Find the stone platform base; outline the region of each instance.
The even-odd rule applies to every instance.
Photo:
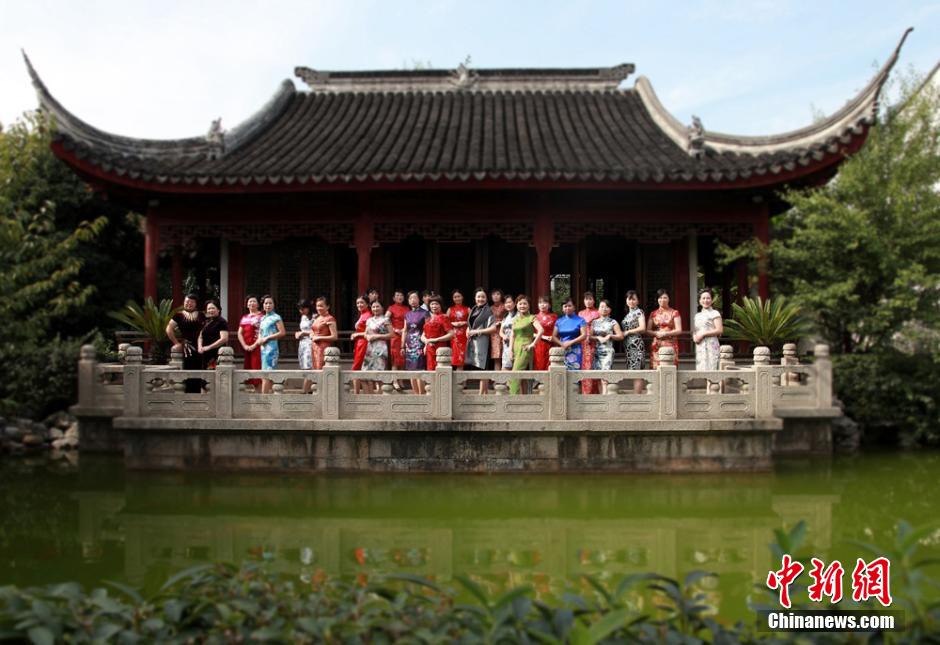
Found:
[[[114,425],[125,437],[125,460],[128,468],[154,470],[213,470],[309,472],[314,471],[439,472],[614,472],[687,472],[766,471],[772,469],[773,437],[783,426],[780,419],[757,420],[562,422],[416,422],[277,420],[184,420],[122,417]]]
[[[843,415],[840,408],[833,407],[829,409],[805,411],[801,410],[776,410],[776,415],[783,420],[783,430],[773,437],[773,454],[778,455],[831,455],[833,451],[832,426],[833,420]]]

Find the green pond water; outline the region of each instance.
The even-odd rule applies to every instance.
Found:
[[[890,545],[900,518],[918,526],[940,518],[940,453],[873,454],[830,460],[780,461],[774,473],[694,475],[450,475],[334,474],[314,476],[126,473],[120,458],[82,456],[77,467],[6,460],[0,463],[0,584],[26,585],[76,580],[90,586],[112,579],[153,591],[173,572],[199,562],[260,560],[273,569],[303,580],[326,576],[358,577],[401,570],[445,582],[460,574],[470,576],[494,592],[528,582],[542,598],[559,598],[566,590],[588,591],[583,574],[609,580],[634,572],[653,572],[676,577],[698,568],[720,574],[717,580],[705,580],[701,585],[724,618],[746,617],[746,599],[771,568],[779,568],[768,547],[774,529],[805,520],[809,527],[807,549],[827,562],[838,557],[850,573],[857,557],[871,558],[851,540]],[[939,532],[923,547],[926,554],[940,555]]]

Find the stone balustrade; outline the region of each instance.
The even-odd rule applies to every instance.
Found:
[[[123,364],[99,364],[91,346],[83,346],[79,362],[79,400],[75,410],[88,416],[239,419],[308,419],[504,421],[742,419],[760,419],[774,416],[776,412],[832,410],[832,368],[827,345],[816,345],[814,363],[799,364],[794,346],[787,345],[779,365],[771,365],[769,349],[756,347],[752,365],[736,365],[730,347],[722,346],[719,370],[707,372],[676,370],[671,348],[662,348],[658,370],[569,371],[565,367],[561,348],[552,348],[548,371],[461,371],[452,369],[449,348],[439,348],[436,371],[353,371],[340,369],[338,349],[327,349],[324,369],[260,371],[235,369],[232,348],[221,347],[216,371],[182,370],[182,357],[174,351],[168,366],[144,366],[140,347],[122,345]],[[580,381],[587,378],[607,382],[605,394],[582,394]],[[411,393],[406,384],[413,379],[426,383],[426,394]],[[260,394],[260,379],[273,381],[272,394]],[[199,384],[199,393],[186,393],[186,382]],[[479,391],[480,380],[486,381],[485,394]]]

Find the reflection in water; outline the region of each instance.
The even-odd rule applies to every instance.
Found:
[[[718,573],[721,578],[703,580],[701,586],[725,616],[741,616],[753,585],[763,580],[772,564],[769,547],[774,529],[805,519],[810,526],[809,549],[816,555],[849,559],[859,554],[845,541],[851,538],[888,543],[894,521],[903,517],[916,524],[931,519],[939,508],[931,477],[940,460],[934,455],[893,455],[784,465],[774,474],[694,475],[326,475],[307,477],[124,473],[120,459],[83,457],[79,472],[58,475],[43,467],[4,469],[3,518],[16,518],[19,529],[5,521],[0,546],[0,583],[24,584],[76,579],[91,585],[113,577],[153,591],[173,572],[199,562],[257,560],[303,581],[335,576],[361,578],[383,572],[407,572],[446,582],[459,573],[469,575],[493,592],[527,582],[543,597],[559,596],[567,589],[585,586],[584,573],[609,582],[629,573],[655,572],[677,578],[696,568]]]

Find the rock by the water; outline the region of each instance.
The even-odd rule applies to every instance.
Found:
[[[847,416],[842,416],[833,419],[831,424],[832,432],[833,447],[835,452],[841,454],[853,454],[859,451],[862,438],[862,433],[860,427],[854,420]]]
[[[30,427],[30,433],[37,435],[43,439],[44,441],[49,439],[49,428],[42,423],[38,422],[33,422]]]
[[[64,411],[59,411],[48,415],[43,422],[46,427],[55,428],[62,430],[66,430],[75,420],[71,415]]]
[[[38,447],[44,445],[45,441],[41,435],[34,433],[26,433],[22,438],[22,445],[33,448]]]
[[[56,427],[52,427],[49,432],[49,436],[51,440],[61,439],[65,436],[63,430]]]
[[[79,443],[77,435],[71,437],[66,435],[62,438],[54,440],[51,445],[54,450],[69,450],[78,447]]]
[[[20,441],[26,433],[26,431],[17,425],[7,425],[4,430],[4,433],[6,437],[14,441]]]
[[[77,441],[79,437],[78,423],[74,423],[68,427],[64,434],[65,438],[73,438]]]

